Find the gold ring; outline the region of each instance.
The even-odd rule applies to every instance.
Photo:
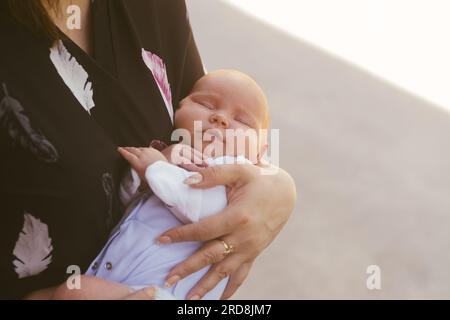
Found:
[[[225,251],[223,253],[225,256],[233,252],[234,248],[233,246],[228,244],[224,241],[220,239],[219,240],[223,245],[225,249]]]

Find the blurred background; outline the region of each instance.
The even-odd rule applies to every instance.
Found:
[[[449,0],[187,0],[191,24],[205,67],[209,70],[224,68],[238,69],[252,76],[266,92],[271,108],[273,128],[280,129],[280,165],[295,178],[299,198],[295,212],[278,238],[258,259],[248,279],[234,299],[375,299],[450,298],[450,83]],[[366,285],[367,268],[371,265],[380,266],[381,289],[369,290]]]

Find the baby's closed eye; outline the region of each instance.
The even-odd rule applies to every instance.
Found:
[[[239,118],[235,118],[235,120],[244,125],[247,127],[251,128],[251,125],[249,120],[238,117]]]
[[[215,110],[216,108],[213,104],[201,102],[198,103],[198,104],[206,108],[211,110]]]

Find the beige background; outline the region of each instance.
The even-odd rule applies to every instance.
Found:
[[[281,166],[291,173],[297,184],[299,201],[290,221],[278,238],[259,258],[248,279],[235,298],[258,299],[351,298],[450,298],[450,141],[450,114],[410,94],[400,90],[332,56],[260,22],[217,0],[187,0],[192,26],[204,62],[208,69],[235,68],[252,75],[266,91],[272,110],[273,128],[279,128],[281,138]],[[378,292],[366,289],[366,268],[373,263],[381,267],[382,287]]]

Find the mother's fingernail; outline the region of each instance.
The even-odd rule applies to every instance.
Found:
[[[157,244],[170,244],[172,241],[170,237],[166,236],[162,236],[157,239]]]
[[[196,294],[192,296],[188,299],[191,300],[200,300],[200,296],[197,294]]]
[[[203,176],[202,175],[197,173],[191,176],[184,180],[184,183],[188,185],[197,184],[201,182],[203,178]]]
[[[165,282],[165,283],[164,287],[168,288],[172,286],[180,280],[180,276],[176,275],[172,276]]]

